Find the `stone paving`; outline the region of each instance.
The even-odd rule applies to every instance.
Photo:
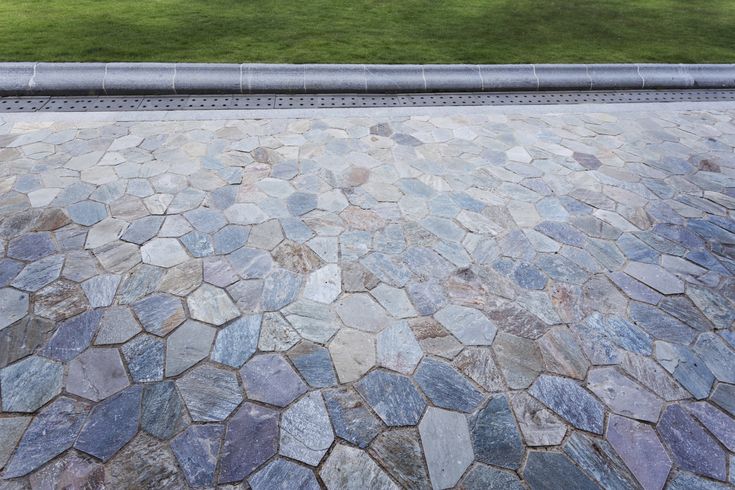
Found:
[[[222,489],[571,488],[719,489],[735,481],[735,110],[671,110],[661,107],[644,111],[518,115],[511,113],[336,118],[325,110],[320,117],[295,119],[123,122],[0,122],[0,489],[217,487]]]

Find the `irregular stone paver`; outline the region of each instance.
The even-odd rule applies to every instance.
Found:
[[[60,393],[63,375],[63,369],[60,363],[37,356],[32,356],[0,370],[0,389],[2,393],[2,410],[9,412],[34,412],[54,397]]]
[[[126,387],[129,383],[121,357],[117,349],[107,348],[94,348],[86,351],[70,362],[66,382],[66,390],[70,393],[95,401],[101,400]]]
[[[228,422],[221,451],[219,478],[219,484],[239,481],[251,474],[255,469],[277,452],[278,438],[278,414],[275,410],[248,403],[244,403]],[[257,440],[257,444],[252,443]]]
[[[138,428],[142,389],[141,385],[136,385],[104,401],[93,408],[74,445],[75,448],[106,461],[135,436]]]
[[[319,392],[311,392],[286,410],[281,417],[280,426],[280,454],[303,462],[312,466],[317,466],[324,456],[334,440],[334,436],[325,404]]]
[[[186,405],[191,416],[194,421],[221,421],[228,417],[233,410],[239,405],[243,398],[241,389],[234,374],[231,372],[208,365],[200,365],[176,381],[176,385]]]
[[[51,115],[0,121],[0,324],[0,447],[0,462],[28,476],[0,483],[11,488],[180,488],[221,484],[309,486],[432,487],[422,438],[417,428],[390,426],[415,423],[428,405],[446,407],[471,425],[463,444],[474,445],[474,460],[452,484],[460,488],[576,487],[631,488],[719,488],[727,484],[735,405],[735,284],[733,262],[735,195],[734,127],[731,109],[641,106],[621,112],[574,107],[518,113],[514,108],[403,114],[382,110],[357,116],[324,112],[307,117],[189,121],[187,112],[161,121],[87,121],[73,114],[60,123]],[[267,370],[257,376],[263,393],[289,392],[275,412],[265,410],[266,435],[231,424],[249,392],[244,367],[265,355],[279,355],[297,389]],[[39,431],[37,421],[66,394],[96,401],[70,433],[53,431],[75,417],[70,412]],[[351,464],[339,465],[340,442],[326,446],[329,432],[354,448]],[[140,402],[117,418],[114,408],[141,389]],[[314,445],[309,425],[315,422],[324,441]],[[279,431],[284,423],[293,424],[295,438]],[[322,393],[324,408],[308,404]],[[227,455],[219,448],[229,436]],[[279,447],[294,456],[276,456]]]
[[[319,472],[322,480],[328,489],[333,490],[339,489],[354,490],[369,488],[380,490],[391,490],[399,488],[373,460],[366,452],[338,443]]]
[[[356,384],[356,388],[368,402],[373,409],[388,426],[394,426],[413,425],[417,424],[426,405],[423,399],[409,378],[385,371],[377,370],[364,377]]]
[[[174,439],[171,443],[171,448],[190,485],[195,486],[206,486],[214,484],[216,466],[224,427],[217,425],[205,425],[201,426],[192,426]]]
[[[473,447],[476,459],[484,463],[511,469],[517,469],[520,465],[523,454],[523,445],[506,397],[500,395],[490,399],[487,404],[469,419],[469,424]]]
[[[566,378],[546,375],[542,375],[534,383],[529,392],[531,394],[564,419],[577,428],[600,434],[603,432],[603,424],[604,410],[601,404],[575,382]]]
[[[381,425],[377,417],[372,414],[363,400],[352,388],[345,387],[322,391],[335,433],[339,437],[362,448],[366,447],[380,431]]]
[[[665,483],[672,465],[669,457],[653,429],[648,425],[616,415],[611,415],[608,424],[607,439],[641,485],[646,489],[660,490]]]
[[[284,408],[299,396],[307,391],[307,386],[283,357],[278,354],[263,354],[253,358],[244,365],[240,372],[246,392],[248,398]]]
[[[449,488],[455,485],[474,458],[466,418],[458,413],[431,407],[426,412],[419,425],[419,430],[430,477],[433,488]]]
[[[305,490],[316,490],[320,488],[315,476],[312,471],[302,466],[287,460],[281,459],[276,459],[251,476],[248,480],[248,482],[253,490],[266,490],[272,488],[297,488]]]
[[[556,452],[548,452],[530,451],[523,472],[524,478],[531,488],[538,489],[552,488],[557,486],[565,488],[584,489],[595,489],[599,487],[563,454]]]
[[[86,404],[66,397],[60,397],[41,411],[29,426],[4,471],[3,475],[6,479],[25,475],[36,469],[72,446],[90,409]]]
[[[671,405],[664,411],[658,425],[658,430],[664,444],[669,448],[675,461],[681,468],[697,474],[720,480],[726,480],[726,462],[725,453],[711,436],[703,430],[699,424],[678,405]]]

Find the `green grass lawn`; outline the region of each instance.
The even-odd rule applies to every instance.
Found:
[[[134,61],[394,63],[647,62],[735,62],[735,0],[272,0],[0,0],[0,61]]]

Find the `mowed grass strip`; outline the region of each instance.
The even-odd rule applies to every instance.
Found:
[[[0,5],[0,61],[145,61],[331,63],[466,63],[735,62],[735,0],[301,0],[1,0]]]

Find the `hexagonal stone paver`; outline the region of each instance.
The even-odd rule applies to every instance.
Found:
[[[0,370],[0,389],[2,393],[2,409],[7,412],[21,412],[32,413],[61,392],[61,387],[63,375],[63,368],[60,363],[37,356],[31,356]]]
[[[304,379],[312,388],[322,388],[332,386],[337,384],[337,380],[329,353],[327,349],[311,342],[303,341],[287,352],[288,357]]]
[[[221,452],[219,478],[219,484],[239,481],[251,474],[255,469],[271,457],[276,454],[278,442],[278,411],[246,402],[228,422]],[[258,445],[252,442],[258,440]]]
[[[435,313],[434,317],[461,342],[467,345],[491,345],[498,329],[477,309],[453,305],[450,305]]]
[[[307,386],[283,357],[278,354],[264,354],[254,357],[243,366],[241,373],[247,398],[282,407],[286,406],[299,396],[307,391]]]
[[[379,333],[377,337],[377,360],[378,364],[392,370],[400,372],[404,374],[411,374],[422,357],[422,350],[413,333],[409,327],[407,322],[403,321],[394,324]]]
[[[273,488],[290,488],[306,490],[317,490],[320,488],[315,476],[312,471],[302,466],[288,460],[280,459],[275,459],[250,477],[248,482],[253,490],[267,490]]]
[[[93,348],[86,351],[70,362],[66,382],[66,390],[70,393],[95,401],[104,399],[128,386],[129,382],[118,350],[110,348]]]
[[[90,226],[98,222],[107,217],[107,211],[105,205],[97,202],[89,201],[84,201],[73,204],[67,208],[70,217],[75,223],[86,226]]]
[[[666,481],[672,465],[669,457],[653,429],[648,425],[616,415],[611,415],[608,422],[608,428],[607,439],[638,481],[644,488],[658,490],[662,489]]]
[[[663,401],[645,388],[630,380],[614,368],[608,367],[590,370],[587,380],[587,388],[594,393],[615,413],[639,420],[654,422],[658,421]]]
[[[116,292],[121,279],[119,275],[109,274],[92,277],[81,284],[82,288],[90,304],[93,308],[108,306],[112,304]]]
[[[29,233],[17,238],[12,239],[7,246],[7,255],[12,258],[25,261],[32,262],[49,255],[53,254],[56,250],[55,246],[50,233],[46,232]]]
[[[170,332],[179,325],[184,322],[186,315],[182,305],[181,300],[168,294],[156,293],[137,302],[132,305],[134,310],[144,329],[149,332],[159,336],[164,336]]]
[[[510,400],[512,408],[520,430],[523,435],[525,442],[528,446],[549,446],[558,445],[563,439],[567,432],[567,426],[555,415],[536,399],[524,392],[511,395]]]
[[[199,288],[187,297],[187,303],[191,316],[193,319],[219,326],[241,315],[239,310],[224,290],[205,283]]]
[[[231,372],[206,364],[197,367],[190,371],[183,377],[176,381],[176,385],[186,405],[193,420],[198,422],[221,421],[228,417],[243,399],[242,392],[235,375]]]
[[[90,413],[88,418],[81,430],[74,447],[84,452],[106,461],[136,435],[140,416],[140,408],[142,389],[141,385],[135,385],[95,406]]]
[[[125,359],[132,379],[136,382],[145,382],[158,381],[163,379],[164,367],[164,341],[157,338],[151,335],[139,335],[122,346],[121,350]]]
[[[532,488],[547,488],[551,485],[558,485],[562,488],[571,488],[583,490],[591,490],[599,488],[591,479],[572,463],[566,455],[556,452],[550,452],[530,451],[523,473],[523,477]]]
[[[175,266],[185,261],[189,258],[180,243],[175,238],[157,238],[150,241],[141,247],[140,251],[143,262],[149,264],[167,268]]]
[[[341,270],[339,266],[335,264],[329,264],[312,272],[307,278],[302,296],[306,299],[326,304],[332,303],[338,297],[342,290],[341,283]]]
[[[448,364],[428,358],[422,361],[414,375],[414,379],[429,399],[436,405],[440,407],[469,413],[475,410],[483,400],[483,396],[467,379]]]
[[[303,462],[312,466],[317,466],[324,456],[334,440],[334,435],[328,414],[320,392],[311,392],[282,413],[280,425],[280,454]]]
[[[386,431],[379,435],[370,446],[370,453],[390,475],[394,477],[403,488],[426,488],[430,486],[429,479],[424,460],[419,435],[417,429],[397,429]]]
[[[577,428],[591,432],[601,434],[603,430],[604,408],[592,395],[570,379],[546,375],[542,375],[534,383],[528,392],[564,419]]]
[[[631,276],[661,293],[666,295],[684,293],[684,283],[673,275],[661,267],[657,265],[638,262],[630,262],[624,269],[627,274]]]
[[[64,262],[64,257],[60,255],[56,255],[43,258],[26,266],[15,278],[11,284],[15,288],[26,291],[35,292],[59,278]]]
[[[219,425],[200,425],[190,427],[184,432],[177,436],[171,443],[171,448],[190,485],[197,487],[202,486],[209,486],[214,485],[215,473],[224,427]]]
[[[209,355],[210,350],[215,337],[216,332],[215,328],[192,320],[188,320],[167,337],[165,376],[175,376],[184,371]]]
[[[449,488],[454,486],[467,468],[472,463],[474,456],[466,418],[461,414],[437,408],[429,407],[419,425],[419,430],[430,477],[433,488]]]
[[[95,340],[95,345],[116,344],[123,343],[136,335],[143,330],[135,319],[130,309],[126,307],[113,307],[105,310],[100,323],[100,327]]]
[[[235,320],[234,320],[219,330],[211,355],[212,360],[235,368],[239,368],[255,353],[260,332],[261,326],[261,315],[245,315]]]
[[[167,440],[186,426],[185,414],[186,410],[173,381],[164,381],[144,385],[142,401],[141,429],[159,439]]]
[[[389,324],[389,320],[383,309],[367,294],[353,294],[343,298],[337,303],[336,312],[345,324],[350,327],[367,332],[377,332],[382,330]]]
[[[356,330],[342,329],[335,336],[329,344],[329,349],[340,383],[347,383],[358,379],[375,365],[376,360],[375,353],[375,340],[370,334]]]
[[[41,411],[34,419],[26,431],[10,461],[6,467],[3,476],[7,478],[13,478],[25,475],[36,469],[71,447],[74,443],[90,408],[86,404],[66,397],[60,397]]]
[[[185,480],[177,466],[175,458],[167,445],[145,434],[140,434],[106,464],[105,479],[105,485],[114,488],[123,488],[127,487],[138,488],[167,487],[172,488],[185,488]]]
[[[515,470],[519,467],[524,453],[522,442],[506,397],[501,394],[490,399],[486,406],[469,419],[469,426],[474,452],[477,460],[489,464]]]
[[[319,472],[322,480],[329,490],[359,490],[367,488],[378,490],[397,490],[398,488],[380,467],[370,457],[366,452],[343,444],[337,444]]]
[[[102,316],[102,310],[95,310],[80,314],[65,321],[59,324],[54,334],[41,352],[44,356],[63,361],[69,361],[78,355],[88,347],[99,328],[100,323]]]
[[[28,313],[29,303],[29,298],[27,293],[10,288],[0,289],[0,309],[3,313],[0,317],[0,330],[14,323],[22,318]]]
[[[365,376],[355,385],[357,389],[368,402],[373,409],[388,426],[400,426],[417,424],[426,406],[425,402],[416,388],[407,377],[381,370],[371,372]]]
[[[361,397],[351,387],[342,387],[322,391],[323,395],[336,435],[341,438],[364,449],[380,432],[381,425],[379,420],[371,412]]]

